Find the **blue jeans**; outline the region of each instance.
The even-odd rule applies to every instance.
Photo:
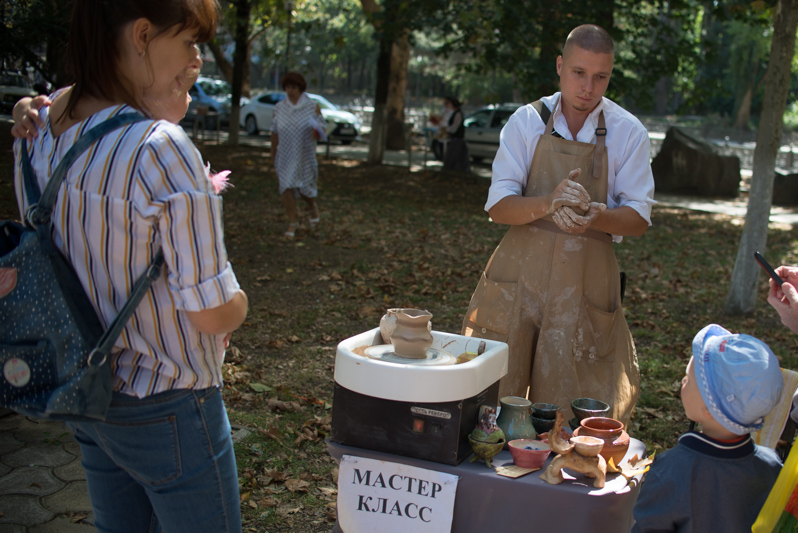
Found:
[[[115,393],[105,422],[72,422],[68,424],[80,446],[91,501],[98,531],[120,533],[177,532],[240,533],[241,524],[238,480],[230,427],[220,391],[216,387],[203,390],[179,390],[165,392],[141,399]]]

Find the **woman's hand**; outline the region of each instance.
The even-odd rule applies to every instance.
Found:
[[[14,121],[11,131],[12,135],[16,138],[24,138],[30,141],[38,137],[39,130],[44,128],[44,122],[39,115],[39,110],[44,107],[50,106],[52,103],[46,95],[41,95],[34,98],[27,97],[20,99],[14,107],[12,113]]]
[[[770,305],[776,310],[780,317],[783,324],[795,333],[798,333],[798,291],[796,291],[796,285],[798,285],[798,267],[784,265],[775,269],[777,274],[781,277],[784,282],[781,287],[772,279],[768,280],[770,288],[767,300]]]

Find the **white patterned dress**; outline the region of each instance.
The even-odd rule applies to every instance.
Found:
[[[313,198],[317,196],[318,163],[316,157],[316,140],[312,137],[313,123],[317,121],[317,104],[303,92],[295,105],[287,97],[275,105],[271,131],[278,134],[279,142],[275,157],[275,165],[279,182],[279,191],[281,195],[288,189],[296,189],[302,196]]]

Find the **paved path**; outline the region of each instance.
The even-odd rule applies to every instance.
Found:
[[[33,421],[9,411],[3,411],[0,415],[0,533],[65,533],[94,532],[93,515],[86,488],[85,474],[81,465],[79,447],[67,432],[63,423],[55,422]]]

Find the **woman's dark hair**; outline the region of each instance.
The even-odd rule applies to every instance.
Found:
[[[448,96],[444,97],[444,100],[450,102],[455,109],[459,108],[463,105],[462,104],[456,97],[452,96]]]
[[[305,92],[307,85],[305,78],[301,74],[297,72],[290,71],[285,74],[281,79],[281,87],[285,90],[286,86],[291,85],[295,86],[299,88],[300,92]]]
[[[118,70],[118,62],[121,56],[119,45],[119,36],[127,24],[142,18],[149,20],[158,30],[158,35],[171,31],[178,33],[188,28],[197,28],[197,42],[206,42],[213,37],[220,14],[218,0],[75,0],[73,4],[72,19],[66,58],[66,63],[74,84],[63,118],[73,115],[78,101],[85,96],[108,99],[120,99],[131,106],[141,109],[142,105],[130,92]]]

